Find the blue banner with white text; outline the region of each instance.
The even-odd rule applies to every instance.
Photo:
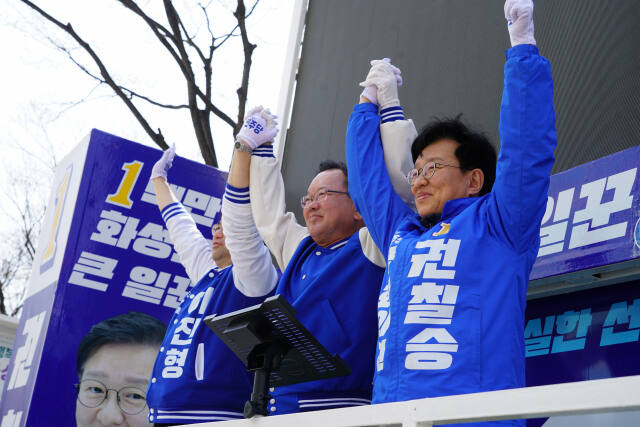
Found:
[[[144,352],[146,337],[126,345],[100,345],[101,337],[95,334],[135,334],[121,331],[129,325],[157,333],[162,330],[192,285],[178,259],[156,204],[154,191],[149,179],[152,167],[161,155],[161,151],[94,130],[90,136],[62,161],[58,167],[33,269],[29,291],[18,330],[2,403],[2,427],[55,426],[91,425],[101,416],[99,409],[77,403],[78,369],[92,374],[94,379],[114,390],[146,390],[158,348]],[[220,209],[227,173],[176,156],[168,179],[175,195],[190,213],[206,238],[210,239],[213,220]],[[112,420],[114,424],[127,422],[131,425],[149,425],[146,409],[137,414],[121,413],[122,420]],[[91,338],[78,354],[79,345],[95,324]],[[179,364],[180,360],[166,360],[167,364]],[[82,361],[81,366],[76,366],[77,359]]]

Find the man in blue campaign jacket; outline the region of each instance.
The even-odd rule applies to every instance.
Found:
[[[252,216],[231,215],[232,200],[223,200],[223,221],[231,254],[240,247],[236,242],[237,233],[244,229],[240,221],[255,221],[258,230],[280,266],[284,271],[275,292],[284,296],[296,310],[298,320],[333,354],[339,354],[351,368],[352,372],[349,376],[279,387],[270,390],[271,397],[268,407],[269,415],[370,404],[376,337],[376,305],[384,269],[384,261],[348,195],[346,167],[336,162],[324,162],[301,200],[306,227],[298,225],[293,214],[285,211],[284,188],[278,162],[267,139],[261,137],[262,129],[272,129],[275,125],[274,116],[260,107],[249,112],[243,128],[249,126],[259,133],[239,134],[228,183],[238,188],[250,187],[250,205]]]
[[[415,165],[408,178],[419,215],[410,211],[394,192],[384,165],[380,133],[390,121],[405,121],[398,101],[393,69],[385,61],[374,61],[365,85],[376,85],[381,107],[382,125],[376,106],[363,100],[356,106],[348,124],[346,153],[349,170],[350,193],[374,240],[388,261],[378,305],[378,339],[373,397],[375,403],[485,391],[525,386],[525,372],[523,326],[528,278],[539,247],[539,226],[545,207],[556,139],[551,71],[548,61],[539,55],[533,38],[532,1],[507,0],[505,7],[513,47],[507,51],[500,121],[501,151],[495,168],[495,152],[485,137],[469,130],[457,119],[438,121],[427,126],[412,144],[412,154]],[[507,421],[520,426],[523,421]]]
[[[147,395],[149,410],[149,420],[157,425],[172,425],[243,418],[243,405],[250,397],[253,379],[243,364],[203,322],[204,317],[214,314],[224,314],[261,303],[271,293],[277,281],[277,275],[269,254],[253,224],[248,225],[242,242],[243,250],[231,257],[225,243],[225,236],[220,223],[215,220],[212,231],[213,237],[211,244],[201,234],[191,216],[176,199],[167,182],[166,175],[175,153],[173,147],[166,151],[154,167],[151,177],[155,189],[157,202],[175,248],[188,275],[194,285],[176,310],[171,320],[155,364]],[[225,197],[240,201],[249,199],[248,189],[235,191],[227,186]]]

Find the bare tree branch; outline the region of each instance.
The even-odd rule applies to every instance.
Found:
[[[164,0],[165,12],[173,35],[173,39],[181,58],[182,66],[187,76],[187,83],[188,101],[190,108],[192,122],[201,152],[207,163],[216,167],[218,166],[216,155],[213,146],[213,139],[209,122],[207,110],[203,111],[198,108],[197,98],[200,91],[197,86],[194,72],[184,45],[180,24],[180,19],[170,0]]]
[[[188,82],[192,84],[198,96],[214,114],[235,129],[236,122],[212,103],[210,98],[197,87],[193,74],[189,69],[184,68],[184,63],[180,55],[174,48],[178,50],[178,46],[182,44],[182,37],[176,38],[176,34],[180,34],[180,31],[173,33],[147,16],[132,0],[119,0],[124,6],[131,10],[143,19],[152,30],[158,39],[170,53],[178,65],[185,78]],[[171,40],[173,46],[167,42],[167,39]],[[170,7],[176,13],[171,4]]]
[[[2,259],[0,266],[0,314],[8,314],[5,302],[6,298],[5,292],[14,279],[17,272],[19,264],[19,260],[10,259]]]
[[[37,237],[44,214],[44,200],[36,197],[37,189],[43,187],[43,183],[35,180],[32,169],[28,172],[22,171],[16,175],[12,174],[9,184],[0,190],[8,202],[0,207],[13,226],[13,229],[1,237],[5,242],[2,260],[0,260],[0,313],[15,315],[20,311],[25,292],[28,274],[31,270],[36,251],[34,242]],[[46,177],[42,179],[48,180],[50,178]],[[11,213],[6,209],[11,208]]]
[[[212,103],[211,99],[210,84],[207,84],[206,94],[197,85],[194,73],[187,53],[184,46],[185,39],[188,44],[192,42],[187,33],[182,37],[181,21],[177,12],[169,0],[164,0],[165,12],[170,26],[170,30],[164,27],[146,15],[133,0],[119,0],[123,5],[144,20],[162,44],[170,53],[178,65],[187,83],[188,103],[198,143],[206,163],[217,167],[217,161],[213,145],[208,114],[211,112],[235,129],[238,123]],[[206,106],[205,112],[199,111],[196,100],[193,96],[198,97]],[[197,51],[200,58],[205,56],[198,47]],[[199,120],[204,120],[205,129],[199,124]],[[211,53],[208,61],[204,61],[206,70],[206,64],[210,63]],[[205,75],[205,82],[210,82]]]
[[[214,44],[213,43],[216,39],[211,28],[211,24],[208,13],[207,12],[207,7],[210,5],[211,1],[207,6],[203,6],[203,5],[199,3],[199,6],[203,12],[204,17],[206,21],[208,31],[212,42],[210,46],[210,52],[214,50],[215,48]]]
[[[121,86],[122,90],[127,93],[130,98],[137,98],[145,101],[151,104],[162,108],[171,109],[187,109],[190,107],[185,104],[168,104],[159,102],[152,99],[144,95],[140,94],[136,92],[131,89]]]
[[[186,41],[189,46],[193,48],[198,55],[201,61],[204,63],[206,62],[206,58],[204,54],[198,45],[194,42],[193,37],[189,35],[187,30],[184,25],[184,24],[180,18],[179,20],[179,24],[181,30],[184,35],[184,37],[183,41]],[[179,14],[178,17],[179,18]]]
[[[176,42],[173,38],[173,33],[151,18],[139,8],[135,2],[131,0],[119,0],[121,4],[142,18],[147,24],[158,39],[176,61],[180,66],[180,58],[174,47],[176,46]],[[170,45],[167,39],[171,40],[174,44],[174,46]]]
[[[129,99],[136,98],[143,100],[151,104],[162,108],[171,109],[187,109],[190,107],[185,104],[169,104],[156,101],[147,96],[140,94],[133,90],[119,84],[120,89],[124,92]],[[106,80],[96,75],[90,71],[84,66],[76,60],[70,50],[54,41],[52,38],[48,38],[51,43],[58,49],[66,54],[71,61],[86,74],[101,84],[109,84]],[[89,95],[88,96],[79,101],[75,102],[72,106],[77,105],[87,100]]]
[[[79,60],[74,52],[51,40],[56,47],[67,55],[72,62],[82,71],[100,84],[108,85],[125,104],[146,132],[157,145],[164,149],[168,147],[160,129],[154,130],[133,101],[143,101],[155,107],[167,109],[189,109],[195,135],[201,152],[206,163],[214,166],[218,166],[211,128],[211,113],[231,127],[235,136],[241,126],[245,115],[252,55],[256,45],[249,41],[246,25],[246,20],[257,7],[259,0],[255,0],[247,13],[244,0],[237,0],[237,7],[234,13],[237,22],[231,32],[220,37],[215,37],[210,17],[207,11],[211,1],[204,5],[198,4],[203,13],[209,35],[209,46],[204,50],[196,41],[197,31],[191,34],[179,14],[170,0],[162,0],[167,21],[165,25],[154,19],[141,8],[136,0],[118,0],[121,5],[141,19],[176,63],[186,82],[186,103],[176,104],[161,102],[132,88],[116,83],[106,66],[94,49],[74,29],[70,23],[65,24],[44,11],[31,0],[20,0],[25,4],[49,21],[67,33],[89,55],[100,72],[93,71]],[[243,54],[243,63],[241,83],[237,90],[238,112],[235,120],[215,105],[212,92],[213,72],[212,62],[215,50],[232,37],[242,38]],[[203,75],[197,73],[191,60],[190,54],[201,62]],[[197,81],[204,82],[202,86]],[[67,108],[73,108],[76,103]]]
[[[105,81],[125,104],[152,140],[163,149],[169,148],[161,133],[155,133],[142,114],[124,92],[119,85],[116,84],[100,58],[87,42],[82,39],[75,31],[70,23],[64,24],[40,8],[29,0],[20,0],[33,9],[50,22],[54,24],[63,30],[68,34],[90,55],[94,62],[98,67]]]
[[[22,309],[24,304],[24,302],[22,302],[11,312],[10,316],[13,317],[17,316]],[[24,300],[24,296],[26,289],[25,287],[21,293],[20,300],[22,301]]]
[[[72,102],[62,103],[59,105],[64,105],[64,108],[58,111],[52,121],[54,121],[58,119],[64,114],[73,108],[88,101],[91,96],[96,89],[101,86],[102,82],[100,82],[92,88],[84,97],[78,100]]]
[[[252,62],[251,56],[256,45],[249,42],[246,27],[246,18],[244,2],[243,0],[238,0],[238,5],[235,13],[234,14],[237,20],[241,35],[244,55],[244,63],[241,84],[237,91],[239,108],[238,109],[238,117],[234,131],[234,138],[241,128],[245,113],[246,101],[248,94],[249,75]],[[259,0],[256,1],[251,11],[253,11]]]
[[[205,74],[205,93],[206,99],[212,99],[212,65],[213,55],[216,48],[215,45],[215,37],[211,28],[211,23],[206,9],[209,5],[205,6],[199,5],[205,18],[208,32],[210,37],[209,50],[209,54],[205,61],[203,61],[203,65]]]
[[[235,37],[239,36],[239,34],[235,34],[235,31],[239,28],[239,24],[235,24],[237,25],[227,34],[216,38],[214,39],[218,39],[222,38],[223,40],[218,43],[215,47],[216,49],[218,48],[231,37]],[[244,17],[244,19],[247,19],[252,14],[259,2],[259,0],[256,0],[256,1],[250,10]]]

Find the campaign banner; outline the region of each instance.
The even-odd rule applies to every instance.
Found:
[[[622,263],[627,268],[640,265],[640,181],[638,177],[638,162],[640,151],[640,145],[552,176],[546,208],[540,231],[541,241],[537,260],[532,269],[530,289],[536,289],[536,281],[561,280],[553,277],[585,271],[586,275],[567,280],[568,287],[576,280],[583,280],[585,287],[592,287],[598,276],[592,277],[588,271],[595,272],[597,268]],[[633,356],[640,353],[640,282],[628,279],[625,283],[528,300],[524,334],[525,346],[527,386],[534,386],[640,374],[640,367]],[[565,427],[579,425],[600,425],[635,426],[640,412],[626,412],[528,420],[528,427]]]
[[[613,264],[640,258],[640,181],[637,177],[640,155],[640,145],[554,175],[551,178],[546,210],[542,220],[540,235],[541,239],[537,260],[533,267],[530,278],[532,280]]]
[[[147,342],[144,336],[128,351],[125,344],[100,346],[99,333],[131,334],[121,330],[128,324],[155,330],[163,328],[192,285],[179,261],[157,207],[153,187],[148,181],[152,167],[161,155],[160,151],[97,130],[93,130],[57,167],[42,231],[10,363],[1,406],[1,427],[36,426],[61,426],[88,425],[94,416],[92,409],[77,403],[78,371],[92,368],[106,384],[113,375],[126,382],[129,377],[139,378],[132,387],[146,391],[147,384],[140,380],[148,370],[148,382],[157,351],[149,353],[148,361],[140,359],[139,347]],[[176,156],[168,179],[175,195],[190,213],[205,237],[210,240],[213,219],[220,210],[227,173]],[[146,411],[142,411],[140,425],[149,425]],[[84,343],[79,355],[80,341]]]
[[[525,327],[525,345],[527,386],[533,386],[607,378],[640,374],[640,367],[637,356],[640,352],[640,280],[529,301],[527,305]],[[528,427],[549,426],[603,425],[636,426],[638,413],[632,417],[627,413],[611,414],[588,415],[577,417],[557,417],[553,419],[529,420]],[[590,417],[590,423],[584,422],[584,417]]]

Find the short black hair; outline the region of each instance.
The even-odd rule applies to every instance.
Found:
[[[166,325],[156,318],[145,313],[137,312],[132,312],[121,314],[104,320],[92,326],[88,334],[82,339],[78,348],[76,366],[79,379],[81,379],[86,361],[104,345],[115,343],[136,344],[154,346],[160,346],[164,338],[166,331]]]
[[[347,177],[348,175],[347,170],[347,166],[344,162],[328,159],[327,159],[320,162],[317,170],[316,175],[324,171],[336,169],[340,169]]]
[[[453,118],[434,119],[423,128],[412,144],[411,151],[414,164],[418,157],[427,146],[443,139],[451,139],[460,144],[455,150],[455,154],[460,163],[461,168],[465,170],[482,169],[484,176],[484,183],[479,195],[481,196],[490,192],[495,181],[497,158],[496,150],[489,140],[483,133],[472,130],[463,123],[460,114]]]
[[[345,187],[348,188],[348,177],[347,166],[345,162],[327,159],[320,162],[316,171],[316,175],[322,172],[329,170],[333,170],[337,169],[341,170],[344,174],[345,178],[344,183]]]

